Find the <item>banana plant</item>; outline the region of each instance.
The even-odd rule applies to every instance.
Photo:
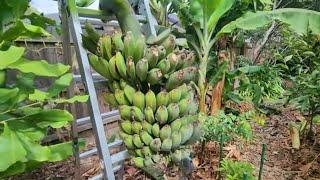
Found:
[[[257,1],[252,1],[230,0],[226,1],[222,0],[173,0],[172,2],[173,8],[177,11],[186,31],[186,37],[190,46],[196,51],[199,61],[199,70],[198,87],[200,107],[200,112],[207,113],[205,98],[209,84],[216,85],[217,81],[212,82],[210,77],[207,77],[207,67],[209,62],[214,51],[219,51],[216,47],[222,38],[238,29],[247,30],[253,30],[265,26],[274,21],[279,21],[288,24],[289,28],[301,34],[307,33],[309,31],[315,34],[320,33],[320,28],[319,24],[320,20],[320,13],[315,11],[291,8],[281,9],[270,11],[254,11],[258,10]],[[226,61],[228,61],[228,52],[221,57]],[[246,10],[253,5],[255,5],[253,11],[249,11]],[[266,1],[259,1],[261,6]]]

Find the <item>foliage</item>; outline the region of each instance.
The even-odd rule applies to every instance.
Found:
[[[59,161],[66,158],[72,154],[72,147],[70,142],[62,143],[51,145],[42,145],[41,141],[46,134],[49,128],[59,128],[67,126],[73,119],[72,115],[67,111],[54,108],[57,104],[79,101],[84,102],[89,97],[83,96],[76,96],[71,99],[56,98],[64,90],[69,86],[73,76],[68,72],[70,67],[62,64],[49,64],[45,61],[35,61],[29,60],[23,57],[25,50],[24,48],[12,45],[12,41],[24,37],[37,37],[50,35],[43,28],[23,22],[21,18],[30,18],[32,22],[38,25],[43,25],[48,23],[39,23],[46,19],[32,13],[31,17],[24,14],[28,7],[28,1],[0,1],[1,7],[6,9],[0,11],[0,20],[1,24],[0,35],[0,44],[1,48],[0,53],[0,152],[0,178],[9,176],[31,170],[46,161],[51,162]],[[47,78],[53,80],[51,87],[35,87],[35,81],[37,77]]]
[[[235,138],[236,137],[244,138],[244,139],[248,140],[252,138],[252,129],[250,124],[248,121],[252,114],[252,112],[245,113],[240,115],[235,115],[231,113],[230,114],[226,114],[222,111],[221,111],[214,116],[208,116],[202,126],[202,128],[204,132],[204,136],[203,138],[207,141],[215,141],[219,142],[220,138],[223,137],[223,142],[229,141]]]
[[[293,76],[296,76],[301,74],[310,73],[316,68],[319,63],[320,51],[320,40],[319,36],[309,34],[301,36],[294,33],[286,28],[283,28],[282,32],[280,32],[281,38],[281,42],[280,42],[273,46],[271,46],[272,52],[274,55],[274,63],[281,71],[281,77],[288,79]]]
[[[231,160],[225,159],[221,162],[221,165],[220,170],[225,177],[226,180],[242,180],[244,179],[251,180],[255,179],[253,174],[254,170],[254,166],[250,163],[244,162],[239,162]],[[246,177],[243,176],[247,175],[246,176]]]
[[[186,30],[186,36],[189,44],[197,53],[199,61],[200,59],[198,86],[200,94],[200,111],[205,113],[205,96],[207,88],[206,82],[208,77],[206,72],[208,63],[210,64],[209,60],[215,60],[214,58],[210,58],[211,53],[219,39],[225,35],[233,32],[237,29],[252,30],[265,26],[274,21],[277,20],[289,25],[290,28],[293,29],[299,33],[306,33],[308,30],[315,34],[320,32],[320,27],[317,25],[320,20],[320,15],[318,12],[299,9],[282,9],[271,11],[261,11],[251,12],[257,10],[258,10],[256,1],[238,1],[234,0],[226,1],[215,0],[217,1],[199,0],[174,0],[172,3],[173,7],[177,12]],[[260,1],[263,5],[270,4],[270,1]],[[220,72],[218,68],[216,72]],[[233,16],[227,13],[233,14]]]
[[[224,99],[228,100],[230,96],[239,96],[240,99],[245,99],[250,98],[257,105],[265,99],[275,99],[281,97],[285,91],[282,86],[282,79],[279,70],[275,67],[266,61],[261,65],[245,65],[241,67],[236,68],[236,70],[228,72],[226,76],[226,82],[224,94]],[[232,80],[236,77],[240,79],[239,86],[234,89],[233,85],[234,81]]]

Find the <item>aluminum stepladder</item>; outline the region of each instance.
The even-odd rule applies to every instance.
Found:
[[[80,179],[79,166],[80,168],[80,159],[88,157],[98,153],[102,172],[90,179],[102,179],[115,180],[115,173],[123,168],[124,160],[129,156],[127,150],[124,150],[110,156],[109,148],[119,146],[124,143],[120,140],[108,144],[107,141],[104,128],[103,119],[119,118],[119,111],[113,111],[101,114],[99,108],[94,79],[98,78],[102,77],[96,74],[93,75],[88,61],[87,52],[82,45],[82,37],[81,39],[82,29],[79,17],[102,19],[102,11],[76,7],[75,0],[58,0],[59,6],[59,13],[61,18],[62,30],[62,34],[63,56],[65,61],[72,67],[71,42],[71,38],[72,38],[76,53],[76,57],[79,65],[80,75],[73,81],[68,90],[68,96],[74,96],[74,89],[75,81],[82,81],[89,96],[88,105],[90,116],[75,120],[72,125],[72,132],[73,144],[76,168],[75,179]],[[91,122],[94,136],[95,136],[96,148],[90,150],[79,154],[77,125]],[[155,27],[157,24],[151,13],[149,5],[149,0],[143,0],[142,2],[145,7],[142,11],[144,16],[137,15],[138,20],[148,24],[146,24],[150,34],[156,35]],[[70,105],[70,111],[74,116],[76,113],[74,105]]]

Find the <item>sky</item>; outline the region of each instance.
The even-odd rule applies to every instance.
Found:
[[[35,7],[38,11],[43,13],[46,14],[53,14],[58,13],[58,10],[57,1],[49,0],[31,0],[31,6]],[[96,2],[89,7],[92,8],[97,8],[98,6],[99,1],[97,0],[96,1]]]

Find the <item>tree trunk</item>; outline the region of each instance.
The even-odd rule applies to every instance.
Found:
[[[222,103],[223,91],[224,86],[225,82],[225,75],[223,75],[222,79],[215,85],[212,91],[211,111],[211,115],[215,115],[221,108]],[[225,61],[228,60],[228,55],[226,51],[221,51],[220,53],[219,51],[219,56],[218,63],[220,64]]]

